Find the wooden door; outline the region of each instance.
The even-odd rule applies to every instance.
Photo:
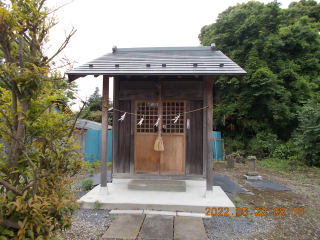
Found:
[[[159,174],[159,166],[160,152],[154,151],[154,143],[157,138],[158,134],[158,128],[154,126],[159,114],[159,107],[157,101],[136,101],[135,104],[136,121],[135,123],[136,127],[135,140],[135,148],[134,152],[135,156],[134,159],[135,173],[155,174]],[[137,125],[143,116],[144,120],[141,125]]]
[[[160,159],[160,174],[185,174],[185,113],[185,101],[163,101],[161,106],[162,116],[162,136],[164,144],[164,151],[161,152]],[[173,119],[180,115],[175,124]]]
[[[156,101],[136,101],[135,105],[136,107],[136,125],[140,121],[143,116],[144,120],[142,124],[136,126],[135,143],[135,173],[162,174],[185,174],[185,156],[184,152],[185,146],[185,101],[161,101],[160,107]],[[158,135],[158,127],[162,128],[162,137],[164,144],[164,151],[159,152],[154,150],[154,144]],[[157,128],[155,125],[160,113],[161,113],[161,120]],[[172,120],[180,114],[180,116],[175,124],[173,120]]]

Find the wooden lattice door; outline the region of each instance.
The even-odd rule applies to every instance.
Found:
[[[140,127],[140,125],[136,125],[135,146],[135,173],[162,174],[185,174],[185,168],[185,101],[179,101],[161,101],[161,103],[154,101],[136,101],[136,124],[137,124],[143,116],[144,120]],[[164,151],[159,152],[154,150],[154,144],[158,134],[159,126],[162,131],[162,137],[164,145]],[[157,128],[155,125],[160,114],[161,114],[161,121]],[[173,119],[180,114],[180,116],[176,123],[171,119]]]

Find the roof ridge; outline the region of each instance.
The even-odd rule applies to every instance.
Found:
[[[116,52],[136,52],[147,51],[145,52],[154,51],[211,51],[211,46],[195,46],[197,47],[191,46],[187,46],[183,47],[146,47],[128,48],[116,48]]]

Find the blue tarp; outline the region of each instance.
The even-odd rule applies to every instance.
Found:
[[[213,159],[223,160],[222,143],[223,142],[219,141],[213,139]],[[212,137],[217,139],[221,139],[221,132],[213,131],[212,133]]]

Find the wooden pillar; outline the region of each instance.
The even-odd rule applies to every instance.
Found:
[[[119,137],[119,122],[118,120],[120,117],[119,111],[117,111],[113,110],[113,132],[112,157],[112,162],[113,174],[118,173],[119,173],[119,169],[120,165],[119,160],[119,154],[118,149],[119,143],[118,145]],[[119,76],[114,76],[113,93],[113,108],[115,109],[119,109]]]
[[[206,156],[207,165],[206,174],[206,189],[207,193],[211,191],[211,194],[207,194],[207,196],[214,195],[212,194],[213,188],[213,147],[212,140],[213,118],[213,76],[206,76],[205,84],[206,86],[206,103],[208,107],[206,110],[207,114],[206,115],[206,144],[206,152],[204,152],[204,156]]]
[[[104,75],[103,78],[102,102],[102,122],[101,143],[101,187],[107,187],[107,171],[108,151],[108,111],[109,91],[109,76]]]

